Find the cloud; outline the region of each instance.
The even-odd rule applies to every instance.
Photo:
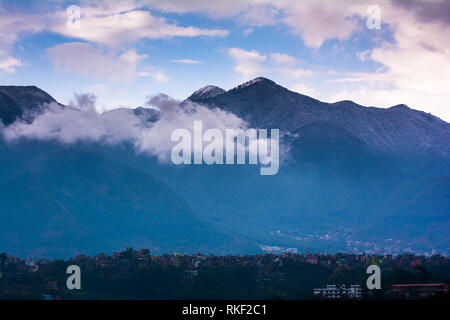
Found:
[[[216,0],[212,1],[196,0],[168,0],[164,1],[156,0],[140,0],[138,4],[147,6],[152,9],[158,10],[158,11],[182,14],[195,12],[198,13],[202,13],[213,19],[219,19],[235,17],[256,7],[252,5],[253,1],[239,0]]]
[[[70,39],[80,39],[88,42],[69,42],[54,47],[47,50],[57,67],[66,71],[79,73],[88,76],[128,81],[139,75],[136,71],[136,63],[147,56],[137,54],[134,45],[142,39],[166,39],[176,37],[226,37],[229,32],[223,29],[215,29],[199,28],[192,26],[181,26],[174,22],[154,15],[149,11],[141,9],[142,5],[137,1],[100,1],[95,4],[89,1],[80,1],[81,21],[80,28],[68,28],[67,24],[68,14],[59,2],[54,2],[59,9],[51,13],[44,12],[39,14],[17,13],[6,11],[0,5],[0,57],[7,55],[12,50],[22,34],[49,31],[62,35]],[[0,70],[12,73],[23,63],[17,59],[8,56],[0,60]],[[168,78],[162,70],[141,71],[159,83],[166,82]]]
[[[175,63],[188,64],[200,64],[201,62],[201,61],[189,59],[176,59],[171,61]]]
[[[62,108],[55,104],[49,104],[46,112],[36,117],[32,123],[26,123],[18,121],[3,130],[3,134],[7,140],[14,140],[22,138],[41,140],[56,140],[64,144],[73,143],[80,141],[99,141],[110,144],[126,141],[136,134],[139,123],[139,119],[131,115],[131,113],[119,111],[112,113],[107,112],[100,114],[71,107]]]
[[[235,0],[231,1],[219,0],[214,1],[186,0],[182,1],[176,0],[159,1],[155,0],[143,0],[139,3],[155,9],[167,12],[186,13],[203,13],[214,19],[235,18],[239,24],[255,27],[271,26],[278,24],[285,24],[293,34],[299,35],[308,46],[316,48],[321,46],[326,40],[333,39],[345,40],[349,38],[354,32],[360,28],[357,16],[365,17],[368,5],[373,4],[369,1],[361,1],[343,0],[339,1],[319,0],[304,0],[300,1],[284,0]]]
[[[75,94],[75,100],[71,106],[63,108],[56,104],[48,104],[45,112],[36,116],[32,123],[17,121],[13,124],[0,130],[8,142],[23,139],[28,139],[44,141],[50,141],[55,140],[64,144],[72,144],[78,142],[91,142],[112,145],[127,143],[132,144],[137,152],[157,157],[162,162],[170,162],[170,153],[174,144],[171,140],[171,134],[175,129],[183,128],[193,132],[194,121],[202,121],[204,129],[215,128],[225,132],[225,128],[243,128],[247,126],[246,122],[234,115],[219,109],[211,109],[191,103],[187,108],[182,108],[179,101],[173,99],[166,95],[162,94],[150,97],[146,106],[158,109],[160,113],[160,119],[155,122],[148,122],[145,117],[140,117],[131,109],[116,109],[102,113],[95,112],[95,106],[96,96],[89,94]]]
[[[168,81],[168,76],[162,70],[158,70],[152,73],[151,72],[151,77],[158,83],[164,83]]]
[[[291,78],[298,78],[309,77],[314,75],[317,73],[314,71],[301,68],[292,68],[284,67],[282,68],[276,68],[274,69],[275,71],[280,73]]]
[[[450,25],[450,2],[446,1],[424,1],[412,0],[410,1],[392,0],[393,5],[402,7],[406,9],[413,10],[415,13],[418,21],[426,23],[440,22],[444,24]]]
[[[74,108],[77,108],[83,111],[90,112],[96,112],[96,104],[97,96],[93,94],[89,93],[81,94],[74,93],[74,98],[75,100],[70,102],[69,105],[70,106]]]
[[[370,55],[371,51],[369,50],[365,50],[363,51],[357,52],[356,54],[359,60],[364,62],[365,61],[367,60],[369,55]]]
[[[316,93],[316,91],[312,88],[306,86],[302,84],[296,84],[296,85],[290,88],[290,90],[304,95],[310,96],[314,96]]]
[[[286,54],[278,53],[272,53],[271,52],[270,57],[274,64],[281,65],[285,65],[292,66],[296,64],[298,62],[296,58],[292,56]]]
[[[450,109],[448,105],[450,98],[448,87],[450,80],[450,24],[438,14],[434,16],[430,13],[424,19],[424,3],[420,2],[401,3],[394,1],[388,10],[382,10],[382,16],[383,22],[391,26],[394,38],[392,43],[385,42],[368,52],[364,52],[364,61],[376,62],[382,66],[378,71],[371,73],[348,73],[343,77],[337,79],[337,81],[350,84],[333,95],[332,100],[345,99],[352,99],[362,104],[389,107],[403,102],[411,107],[430,112],[441,117],[446,121],[450,121]],[[443,2],[435,2],[430,7],[439,8],[445,11],[447,7]],[[435,8],[429,12],[435,12]]]
[[[17,68],[24,65],[23,62],[15,58],[8,56],[1,58],[1,55],[0,58],[0,70],[10,74],[15,73]]]
[[[277,16],[279,11],[273,7],[269,5],[260,5],[258,6],[254,6],[247,9],[243,11],[241,15],[238,16],[237,21],[242,24],[248,26],[256,27],[269,26],[275,25],[277,21]]]
[[[65,43],[46,50],[51,58],[56,68],[65,71],[73,72],[88,76],[93,76],[97,78],[107,79],[117,81],[126,81],[131,80],[139,75],[137,68],[139,62],[148,57],[145,55],[140,55],[133,49],[131,49],[119,54],[103,49],[99,49],[88,43],[76,42]]]
[[[155,16],[150,12],[131,7],[126,11],[121,11],[116,7],[112,7],[104,5],[96,6],[82,6],[82,16],[80,28],[76,29],[70,29],[66,27],[67,13],[63,11],[56,13],[55,23],[51,27],[52,31],[70,38],[75,38],[99,44],[111,46],[120,46],[126,44],[132,44],[144,39],[160,39],[176,37],[223,37],[227,36],[229,32],[223,29],[211,29],[199,28],[191,26],[184,27],[168,21],[164,18]]]
[[[6,10],[2,8],[0,3],[0,54],[6,54],[10,52],[13,48],[13,46],[17,41],[21,35],[28,33],[36,33],[41,31],[45,29],[46,25],[45,21],[41,15],[33,14],[17,14]]]
[[[286,54],[278,53],[269,53],[270,60],[267,56],[260,53],[255,50],[250,50],[250,51],[239,48],[231,48],[227,50],[228,55],[235,61],[234,71],[242,74],[246,78],[252,77],[256,75],[267,74],[280,74],[288,78],[295,79],[312,76],[316,74],[316,72],[298,67],[292,67],[299,61],[293,57]]]
[[[237,48],[230,48],[228,51],[229,55],[233,58],[239,61],[248,60],[256,61],[260,62],[266,60],[267,56],[259,54],[258,52],[254,50],[248,51],[243,49]]]
[[[215,129],[216,134],[214,140],[217,146],[217,139],[221,139],[220,144],[224,147],[242,142],[236,142],[234,136],[226,134],[227,129],[247,129],[247,123],[233,114],[228,113],[220,109],[212,109],[192,103],[181,106],[180,102],[162,94],[150,97],[146,104],[152,109],[117,109],[101,113],[95,112],[95,97],[88,94],[76,95],[77,103],[84,108],[62,107],[54,103],[46,105],[46,111],[36,116],[31,123],[20,120],[6,127],[0,128],[0,132],[8,143],[23,139],[45,141],[56,141],[63,144],[73,144],[79,142],[97,143],[109,145],[131,144],[138,154],[144,154],[155,157],[162,163],[170,163],[172,150],[178,143],[171,140],[174,130],[183,129],[188,131],[193,137],[195,122],[201,121],[203,133],[210,129]],[[261,137],[255,136],[256,140],[244,141],[242,147],[248,146],[248,158],[259,159],[259,163],[265,165],[270,164],[270,169],[261,169],[261,174],[274,174],[278,173],[279,155],[282,161],[289,158],[289,147],[282,145],[278,147],[278,139],[272,142],[270,137]],[[207,147],[198,149],[195,143],[191,145],[191,153],[195,153],[205,151]],[[235,148],[232,153],[236,152],[241,148]],[[158,117],[151,116],[158,112]]]
[[[361,27],[356,16],[364,16],[369,2],[341,1],[326,1],[322,0],[314,1],[285,1],[275,1],[276,7],[283,11],[283,16],[280,20],[289,27],[292,33],[299,35],[307,46],[317,48],[321,46],[326,40],[333,39],[346,40],[357,30]]]
[[[142,71],[137,74],[141,77],[151,77],[155,82],[159,83],[163,83],[167,82],[169,78],[168,77],[163,70],[159,70],[152,66],[147,66],[143,68],[143,71]]]
[[[261,64],[261,63],[267,59],[267,56],[259,54],[256,50],[249,51],[238,48],[230,48],[227,52],[230,57],[235,61],[235,65],[234,70],[239,73],[243,74],[246,77],[252,76],[259,73],[263,71],[264,69]]]
[[[193,26],[181,26],[174,22],[162,17],[156,16],[146,9],[145,1],[106,1],[102,0],[94,2],[87,0],[83,0],[78,3],[81,10],[80,28],[68,28],[67,24],[69,16],[65,6],[59,1],[52,1],[50,6],[43,6],[42,12],[34,13],[18,13],[13,8],[5,9],[0,5],[0,51],[10,50],[22,34],[49,31],[74,39],[78,39],[109,46],[121,46],[125,44],[132,44],[144,39],[162,39],[176,37],[225,37],[230,33],[224,29],[214,29],[200,28]],[[57,8],[52,11],[46,11],[50,7]]]
[[[244,30],[243,33],[244,36],[248,36],[249,35],[254,31],[253,28],[248,28]]]
[[[15,44],[18,40],[20,36],[27,34],[41,32],[45,27],[45,23],[40,15],[22,14],[18,14],[5,10],[0,4],[0,71],[12,74],[16,72],[17,68],[25,65],[24,62],[11,56],[13,53]]]

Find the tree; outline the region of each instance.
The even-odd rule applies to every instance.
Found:
[[[127,259],[132,260],[134,256],[135,255],[134,250],[131,246],[130,248],[128,248],[122,253],[123,257],[125,257]]]
[[[6,253],[1,253],[0,256],[0,271],[3,271],[4,269],[7,258],[7,257]]]

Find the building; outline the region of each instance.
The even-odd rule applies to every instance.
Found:
[[[45,290],[48,292],[54,292],[58,290],[58,288],[57,281],[53,280],[52,280],[45,282]]]
[[[327,285],[327,288],[317,288],[313,290],[314,296],[319,298],[332,299],[360,299],[362,296],[362,290],[360,285],[351,285],[348,287],[345,285],[338,286],[336,285]]]
[[[392,285],[389,290],[388,293],[392,296],[404,298],[412,298],[410,299],[424,298],[437,295],[446,295],[449,291],[449,285],[445,283],[438,283],[436,284],[402,284]]]

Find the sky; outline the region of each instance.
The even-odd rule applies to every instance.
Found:
[[[196,90],[207,85],[215,85],[228,90],[244,82],[260,76],[266,77],[291,90],[328,102],[351,100],[366,106],[389,107],[404,103],[412,108],[429,112],[450,122],[450,1],[415,1],[387,0],[383,1],[267,0],[176,0],[26,1],[0,0],[0,85],[36,85],[62,103],[69,104],[74,98],[74,94],[91,93],[97,96],[96,109],[100,111],[123,107],[133,108],[144,105],[149,97],[163,92],[176,99],[185,99]]]

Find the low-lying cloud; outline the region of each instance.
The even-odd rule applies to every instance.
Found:
[[[124,143],[131,143],[137,152],[155,156],[162,162],[170,162],[170,153],[174,143],[170,140],[172,132],[176,129],[183,128],[193,132],[194,121],[202,121],[204,129],[215,128],[225,132],[226,128],[247,129],[247,123],[236,116],[219,109],[212,109],[191,103],[182,104],[168,96],[163,94],[150,97],[147,102],[145,109],[117,109],[101,113],[95,112],[95,96],[90,94],[77,94],[69,106],[63,107],[57,104],[46,105],[44,112],[36,116],[32,122],[18,121],[0,130],[7,141],[16,141],[22,139],[28,139],[44,141],[57,141],[64,144],[71,144],[79,142],[92,142],[113,145]]]

